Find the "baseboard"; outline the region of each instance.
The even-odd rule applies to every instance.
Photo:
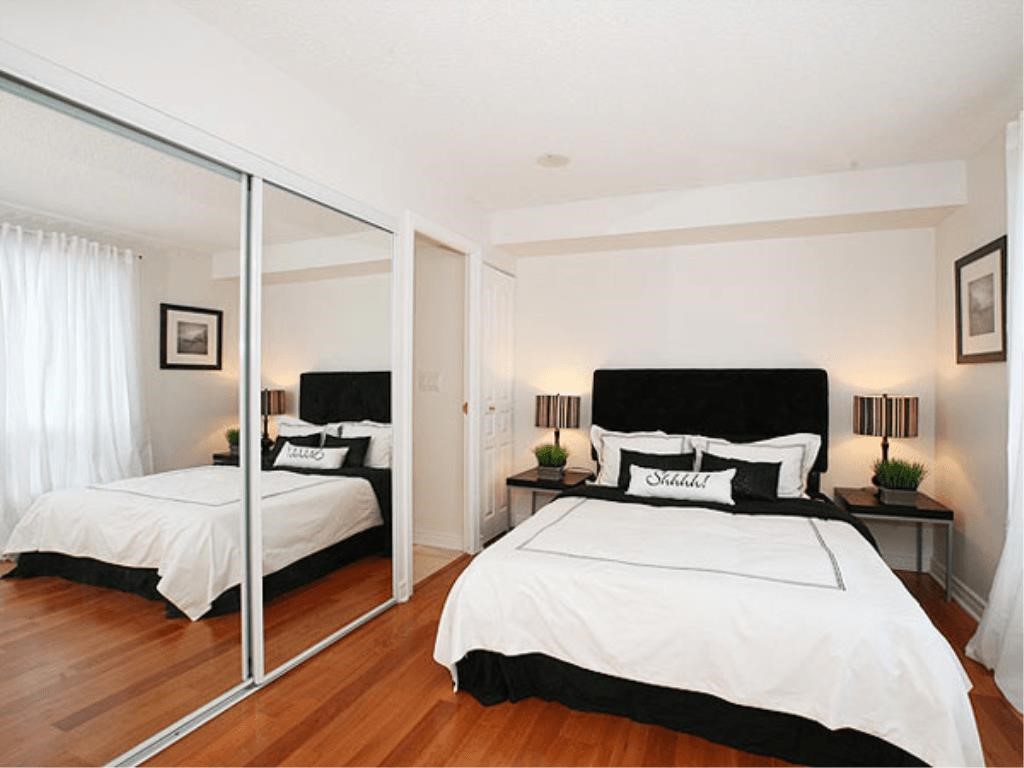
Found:
[[[971,617],[980,622],[981,617],[987,605],[987,601],[969,587],[954,574],[952,579],[951,592],[952,599],[962,607]],[[928,570],[940,585],[945,585],[945,562],[938,559],[933,559]]]
[[[463,551],[464,548],[461,534],[450,532],[416,528],[414,525],[413,538],[414,544],[459,551]]]

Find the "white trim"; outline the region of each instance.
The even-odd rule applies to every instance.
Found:
[[[463,537],[451,532],[425,529],[421,527],[417,527],[413,529],[413,544],[458,551],[463,551],[464,545]]]
[[[396,268],[401,286],[398,296],[400,314],[395,325],[395,347],[399,355],[397,363],[402,385],[397,398],[403,418],[396,431],[396,455],[403,465],[396,477],[397,486],[394,515],[395,527],[403,533],[394,550],[401,578],[395,593],[401,602],[412,595],[412,556],[413,530],[412,453],[413,427],[412,423],[414,330],[415,238],[418,233],[466,257],[466,329],[464,371],[464,385],[468,412],[464,428],[464,460],[465,472],[463,512],[463,539],[459,548],[470,554],[480,550],[479,490],[480,378],[479,295],[483,257],[480,245],[445,227],[407,210],[402,219]]]
[[[263,179],[251,176],[249,186],[248,259],[243,262],[242,282],[242,338],[246,348],[242,380],[244,440],[240,461],[246,486],[247,505],[242,506],[249,510],[249,567],[247,571],[249,600],[248,610],[252,635],[250,643],[251,674],[257,686],[263,682],[265,675],[265,635],[263,601],[262,483],[261,402],[262,350],[262,322],[261,315],[262,291]]]
[[[954,574],[952,578],[951,598],[957,603],[976,621],[980,621],[988,602]],[[942,559],[933,557],[930,566],[930,572],[940,585],[945,585],[945,565]]]

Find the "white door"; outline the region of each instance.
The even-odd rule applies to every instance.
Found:
[[[482,271],[481,330],[481,479],[481,543],[486,543],[508,529],[510,520],[509,494],[505,481],[512,468],[513,317],[514,278],[485,264]]]

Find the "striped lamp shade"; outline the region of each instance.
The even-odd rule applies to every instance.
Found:
[[[889,437],[918,437],[918,425],[919,401],[917,396],[892,396],[891,395],[854,396],[853,434]]]
[[[264,389],[261,393],[261,414],[265,416],[272,415],[279,415],[285,413],[285,391],[280,389]]]
[[[579,427],[580,419],[580,396],[560,395],[555,395],[536,395],[536,404],[535,425],[538,427],[560,429],[564,428],[575,429]]]

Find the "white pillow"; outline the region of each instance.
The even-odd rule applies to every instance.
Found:
[[[813,467],[820,449],[821,439],[819,435],[810,433],[798,433],[749,443],[734,443],[718,438],[693,437],[690,441],[698,453],[696,466],[700,469],[700,453],[710,453],[717,456],[755,462],[781,463],[777,492],[779,498],[799,498],[803,496],[806,488],[807,475]]]
[[[367,422],[342,422],[341,431],[343,437],[371,437],[363,465],[370,468],[385,469],[391,468],[392,450],[392,425],[366,421]]]
[[[602,450],[600,454],[600,468],[597,480],[598,485],[617,486],[620,471],[621,453],[622,449],[650,454],[682,454],[685,441],[684,436],[662,435],[641,436],[610,434],[604,436]]]
[[[342,467],[349,449],[348,447],[333,447],[301,446],[286,442],[276,456],[273,467],[292,468],[299,468],[319,470],[334,470]]]
[[[325,434],[335,437],[340,437],[342,426],[341,422],[322,425],[314,424],[292,416],[283,415],[277,417],[278,435],[282,437],[300,437],[327,433]]]
[[[736,473],[735,469],[713,472],[675,471],[645,468],[633,465],[630,470],[630,482],[627,493],[636,496],[652,498],[662,498],[693,501],[705,501],[733,505],[732,490],[732,482]]]

